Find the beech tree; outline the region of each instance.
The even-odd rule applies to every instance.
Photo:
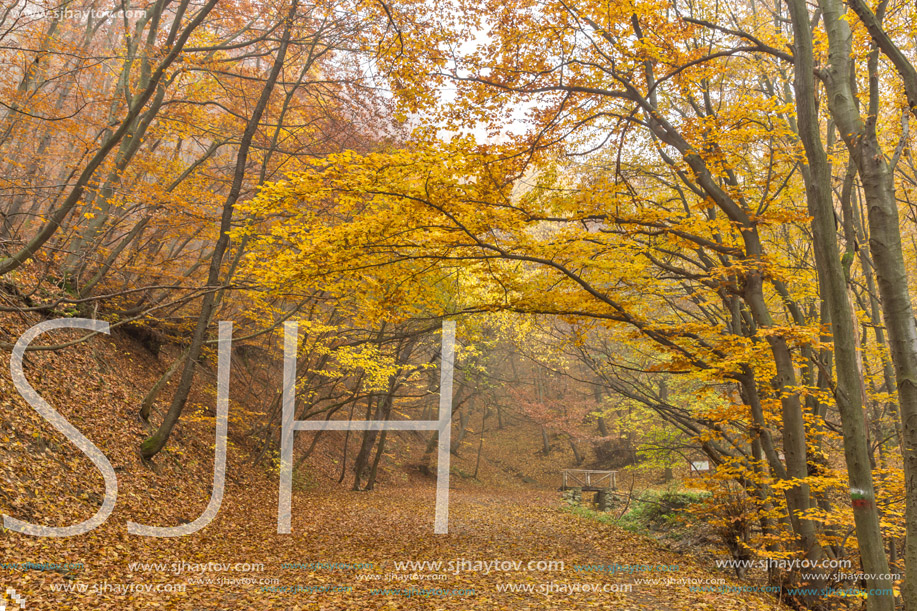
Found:
[[[627,406],[659,447],[684,443],[717,467],[709,479],[726,546],[734,556],[783,555],[818,561],[857,557],[864,573],[881,577],[917,566],[917,334],[911,298],[917,242],[916,174],[909,126],[917,107],[911,5],[856,0],[731,0],[725,3],[488,0],[483,3],[306,3],[297,0],[245,6],[160,1],[109,29],[105,19],[37,21],[4,36],[3,58],[14,68],[0,78],[0,151],[7,178],[0,196],[0,276],[35,297],[25,310],[52,312],[67,308],[131,329],[155,352],[165,340],[179,344],[178,356],[137,409],[146,425],[160,421],[140,450],[150,460],[164,448],[182,415],[217,318],[239,317],[241,342],[260,341],[276,356],[278,329],[288,319],[302,324],[297,418],[393,419],[402,410],[429,414],[436,351],[425,338],[448,317],[464,324],[454,414],[460,427],[452,449],[459,454],[476,433],[479,468],[490,427],[503,425],[502,405],[541,429],[541,452],[549,456],[563,439],[575,464],[588,461],[587,441],[608,438],[609,403]],[[397,433],[341,434],[339,480],[360,491],[374,488]],[[267,393],[264,418],[251,423],[259,460],[270,456],[279,434],[280,395]],[[910,577],[901,592],[906,608],[917,609],[917,581]],[[867,609],[891,611],[896,597],[871,595]],[[800,572],[768,575],[773,583],[800,584]],[[436,433],[425,441],[421,470],[429,469]],[[832,573],[812,571],[811,586],[829,587]],[[896,580],[875,576],[869,589],[891,591]],[[798,603],[823,608],[820,596],[802,594]],[[324,432],[314,433],[300,461],[311,455]],[[166,413],[157,412],[157,396],[171,392]],[[94,92],[80,103],[73,89]]]

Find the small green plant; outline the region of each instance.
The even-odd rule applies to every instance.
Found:
[[[300,467],[293,469],[292,478],[292,490],[297,491],[306,491],[311,490],[317,487],[317,484],[311,471],[304,465]]]
[[[704,500],[710,494],[705,492],[654,491],[648,490],[633,498],[628,510],[620,516],[614,511],[605,512],[593,510],[569,499],[565,492],[563,509],[581,517],[589,518],[601,523],[613,524],[631,532],[642,534],[650,534],[664,531],[668,537],[677,539],[681,537],[682,530],[697,518],[687,511],[689,507]]]
[[[569,505],[564,509],[577,516],[593,520],[600,523],[616,525],[620,526],[619,522],[613,514],[606,512],[597,511],[590,508],[578,505]]]

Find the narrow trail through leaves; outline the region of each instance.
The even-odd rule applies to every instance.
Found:
[[[195,535],[172,539],[151,539],[128,536],[123,525],[113,519],[89,536],[56,541],[5,534],[2,547],[5,562],[83,562],[84,568],[76,571],[4,571],[3,581],[28,599],[28,610],[45,609],[305,610],[398,609],[579,609],[664,610],[729,608],[772,609],[775,601],[765,596],[691,592],[689,583],[637,584],[634,578],[706,579],[726,576],[693,563],[690,557],[666,551],[650,539],[560,511],[556,493],[459,490],[452,493],[449,535],[433,535],[433,489],[421,488],[389,489],[369,494],[326,489],[295,494],[292,535],[276,535],[276,492],[229,484],[225,505],[214,523]],[[678,564],[678,572],[629,575],[579,571],[577,565],[616,564]],[[630,582],[632,591],[564,592],[563,588],[613,584],[612,591]],[[441,570],[396,568],[396,562],[442,561]],[[563,561],[564,570],[547,570],[527,569],[529,561]],[[521,562],[519,570],[487,570],[474,563]],[[117,585],[150,584],[160,592],[117,592]],[[432,590],[464,591],[463,595],[424,595]],[[236,563],[263,564],[263,571],[247,571]],[[227,565],[226,570],[199,571],[207,563]],[[186,584],[185,593],[163,592],[177,584]],[[378,593],[380,589],[404,591],[414,588],[414,594]],[[322,568],[283,568],[321,562]],[[419,579],[387,580],[392,573]],[[501,592],[510,583],[519,591]],[[520,591],[529,583],[533,592]]]

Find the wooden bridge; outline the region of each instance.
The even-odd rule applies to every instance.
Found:
[[[584,491],[602,492],[616,489],[616,471],[572,469],[566,469],[562,471],[562,482],[561,491],[576,489]]]

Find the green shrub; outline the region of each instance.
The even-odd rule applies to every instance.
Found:
[[[632,499],[626,513],[619,518],[615,511],[605,512],[597,511],[572,502],[566,498],[564,509],[576,515],[602,523],[613,524],[632,532],[647,534],[653,531],[664,531],[675,538],[680,538],[679,527],[687,526],[696,518],[685,510],[690,506],[701,501],[710,494],[705,492],[651,491],[644,492]]]
[[[684,510],[691,505],[702,501],[709,493],[665,491],[664,492],[648,491],[642,494],[634,502],[632,509],[628,512],[633,520],[648,528],[658,530],[670,527],[674,524],[681,523],[692,518]]]

